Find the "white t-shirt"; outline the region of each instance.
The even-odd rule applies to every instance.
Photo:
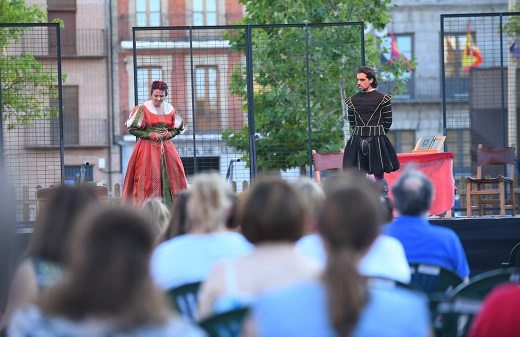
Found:
[[[358,266],[360,273],[366,276],[373,276],[387,278],[404,283],[409,284],[411,279],[411,274],[409,265],[402,245],[399,240],[385,234],[381,234],[376,239],[370,248],[370,249],[360,262]]]
[[[361,274],[368,276],[382,277],[405,283],[410,283],[411,276],[408,262],[402,245],[399,240],[384,234],[380,234],[376,239],[365,256],[361,260],[358,267]],[[301,254],[319,263],[324,267],[326,264],[326,253],[319,234],[311,234],[303,237],[296,243],[296,250]]]

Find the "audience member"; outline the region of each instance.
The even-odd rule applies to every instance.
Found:
[[[190,195],[190,191],[189,189],[183,190],[175,194],[173,198],[173,203],[172,207],[170,211],[170,216],[169,221],[166,228],[160,241],[163,242],[171,239],[175,237],[180,235],[185,234],[189,231],[189,226],[187,222],[187,203]]]
[[[227,216],[226,225],[226,229],[234,231],[239,230],[239,226],[236,215],[240,199],[236,193],[232,191],[228,191],[227,195],[228,195],[231,205],[229,208]]]
[[[411,278],[409,265],[405,255],[403,247],[397,239],[380,233],[368,252],[361,260],[359,266],[359,270],[363,275],[368,276],[386,278],[404,283],[409,283]],[[314,260],[323,266],[326,264],[326,255],[322,240],[316,229],[316,220],[314,220],[314,225],[310,226],[310,234],[304,236],[296,243],[296,250],[304,256]],[[301,178],[294,182],[295,187],[306,202],[313,215],[311,218],[317,219],[317,215],[324,201],[325,195],[321,186],[309,178]],[[387,210],[385,223],[391,222],[393,218],[393,210],[391,201],[387,198],[382,197],[381,201]],[[378,183],[375,187],[379,188]]]
[[[403,246],[400,241],[384,233],[380,233],[365,256],[361,260],[359,266],[360,273],[365,276],[383,278],[393,280],[407,284],[411,282],[411,273],[410,268]],[[387,224],[393,221],[393,202],[387,197],[382,196],[381,200],[386,211],[386,215],[384,223]]]
[[[261,296],[253,306],[251,323],[246,326],[247,333],[252,336],[283,336],[318,337],[322,336],[387,337],[415,337],[428,336],[431,332],[426,298],[419,293],[402,288],[391,288],[374,284],[369,287],[365,279],[358,271],[357,265],[360,259],[376,238],[384,221],[383,211],[378,190],[372,182],[351,173],[338,179],[330,178],[326,193],[327,197],[318,222],[320,233],[323,237],[328,254],[327,265],[321,280],[305,282],[289,287],[272,291]]]
[[[199,295],[199,316],[203,318],[217,312],[229,310],[242,305],[246,305],[258,295],[268,290],[286,286],[305,280],[313,280],[318,278],[322,269],[319,265],[295,252],[294,243],[302,236],[307,211],[297,192],[286,182],[279,177],[265,176],[257,179],[245,195],[240,206],[237,219],[244,235],[255,247],[254,251],[249,255],[232,259],[227,259],[218,263],[202,286]]]
[[[180,285],[205,280],[215,262],[222,258],[245,255],[251,251],[252,246],[241,234],[226,230],[227,215],[231,205],[224,180],[216,173],[201,173],[194,178],[190,191],[190,196],[187,203],[187,219],[189,226],[187,233],[173,238],[158,245],[152,256],[152,274],[161,288],[167,290]]]
[[[74,234],[70,258],[67,264],[69,275],[63,282],[41,297],[36,306],[30,306],[15,315],[9,329],[9,336],[180,336],[204,336],[201,330],[184,322],[180,316],[174,316],[170,311],[164,294],[156,286],[150,276],[149,265],[150,256],[154,246],[155,236],[150,223],[138,213],[124,208],[104,208],[96,210],[92,209],[89,215],[80,222]]]
[[[304,235],[296,242],[296,251],[306,257],[312,259],[316,262],[324,266],[326,262],[326,255],[321,238],[317,232],[317,220],[319,212],[325,200],[325,194],[322,187],[315,181],[308,177],[300,177],[291,183],[301,197],[308,212],[308,218],[304,230]]]
[[[160,198],[147,198],[143,203],[141,207],[141,212],[145,217],[152,225],[153,228],[156,235],[156,242],[159,242],[160,238],[163,236],[168,224],[170,216],[170,211]]]
[[[301,176],[291,182],[291,184],[304,204],[304,208],[306,209],[308,216],[304,229],[304,234],[312,234],[317,232],[317,222],[319,213],[325,200],[325,194],[322,187],[314,180],[306,176]]]
[[[501,285],[491,291],[491,292],[486,298],[480,311],[474,320],[469,333],[469,337],[509,337],[518,336],[520,331],[520,320],[518,319],[520,310],[520,283],[509,283]]]
[[[448,228],[430,224],[427,219],[433,198],[434,189],[431,180],[419,171],[408,167],[400,176],[392,188],[393,201],[398,212],[396,219],[384,229],[387,234],[396,238],[401,242],[404,248],[408,262],[413,263],[417,262],[438,265],[454,271],[463,279],[468,279],[470,271],[464,249],[459,238],[454,231]]]
[[[85,186],[74,186],[65,185],[52,189],[48,198],[37,216],[35,225],[29,241],[28,247],[21,262],[16,270],[11,283],[6,311],[1,324],[2,329],[7,325],[16,310],[36,300],[40,292],[56,284],[62,277],[63,264],[68,254],[70,235],[77,222],[78,217],[85,208],[98,201],[97,195],[91,187]]]

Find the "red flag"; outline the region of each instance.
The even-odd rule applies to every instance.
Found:
[[[471,33],[470,28],[470,22],[468,21],[467,29],[466,44],[462,59],[462,64],[465,68],[466,73],[470,73],[469,72],[471,68],[479,66],[483,61],[482,56],[478,48],[474,42],[473,42]]]

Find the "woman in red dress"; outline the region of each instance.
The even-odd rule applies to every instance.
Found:
[[[135,107],[125,124],[131,134],[139,138],[135,146],[129,161],[124,182],[122,197],[123,202],[132,202],[135,206],[140,207],[144,200],[150,197],[160,197],[166,206],[171,207],[173,195],[178,192],[187,188],[187,182],[182,162],[171,139],[177,135],[184,132],[184,123],[174,107],[164,100],[168,93],[168,85],[162,81],[153,81],[151,88],[151,99],[140,106]]]

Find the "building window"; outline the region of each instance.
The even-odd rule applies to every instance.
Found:
[[[454,154],[455,158],[453,162],[453,168],[454,176],[457,180],[460,176],[464,177],[472,175],[471,168],[472,163],[471,152],[471,136],[470,129],[448,129],[446,134],[448,150]]]
[[[402,54],[406,59],[411,60],[413,59],[413,35],[409,34],[401,34],[399,35],[392,35],[395,42],[394,51],[392,48],[392,36],[388,36],[381,39],[380,43],[380,47],[382,51],[381,56],[381,64],[387,64],[398,58]],[[395,96],[395,99],[412,99],[415,97],[414,90],[413,72],[406,72],[401,79],[406,80],[406,91]],[[394,81],[395,79],[393,75],[389,73],[381,73],[380,90],[384,92],[393,92],[394,88]]]
[[[218,130],[220,123],[218,92],[218,74],[217,67],[197,67],[195,70],[195,108],[196,128],[199,130]]]
[[[457,34],[448,34],[444,36],[444,56],[445,72],[445,76],[449,78],[452,77],[467,77],[468,75],[465,71],[465,69],[462,64],[462,59],[466,44],[467,34],[463,33]]]
[[[61,53],[64,55],[74,55],[77,53],[76,48],[76,0],[48,0],[47,2],[48,10],[47,8],[48,22],[52,22],[56,19],[62,20],[64,24],[64,28],[60,28],[60,37]],[[56,36],[49,36],[49,50],[52,51],[56,50]]]
[[[77,166],[64,166],[64,183],[72,185],[80,183],[81,176],[82,164]],[[84,170],[83,182],[93,182],[93,166],[84,166]]]
[[[137,69],[137,84],[138,100],[141,104],[148,100],[150,96],[151,83],[156,80],[162,80],[162,68],[152,67],[142,67]]]
[[[160,14],[161,12],[160,4],[160,0],[136,0],[136,26],[141,27],[156,26],[160,26],[161,24]]]
[[[193,0],[193,20],[194,26],[212,26],[217,25],[217,0]]]
[[[219,171],[220,169],[220,157],[182,157],[181,160],[182,161],[186,176],[190,179],[198,173],[204,172]],[[195,159],[197,164],[197,171],[195,171]]]
[[[397,153],[411,153],[415,146],[415,130],[390,130],[387,135],[394,147]]]
[[[462,63],[463,57],[465,50],[467,38],[467,33],[458,33],[456,34],[446,34],[443,39],[444,47],[444,60],[445,92],[446,98],[451,99],[467,100],[469,96],[469,77],[465,70],[465,68]]]
[[[63,118],[63,139],[64,145],[79,145],[79,86],[62,86]],[[53,145],[60,145],[59,117],[51,117],[51,141]],[[51,106],[58,107],[59,102],[57,98],[51,100]]]
[[[413,36],[410,34],[395,34],[394,39],[396,43],[395,48],[395,52],[396,53],[392,54],[392,36],[387,36],[382,38],[380,44],[382,51],[381,58],[382,64],[387,64],[398,56],[397,52],[401,54],[405,57],[410,60],[413,58],[413,53],[412,46]],[[410,74],[406,74],[405,76],[410,76]]]

